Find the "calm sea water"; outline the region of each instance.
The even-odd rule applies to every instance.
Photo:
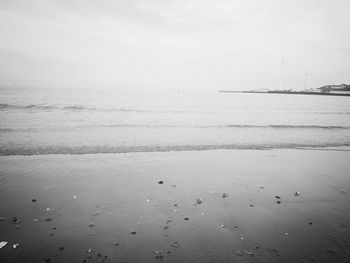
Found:
[[[129,92],[50,89],[0,88],[0,155],[68,154],[145,152],[152,151],[226,149],[257,149],[327,147],[339,147],[350,146],[350,97],[341,97],[253,94],[243,94],[187,92]]]

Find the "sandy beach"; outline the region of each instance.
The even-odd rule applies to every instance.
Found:
[[[225,262],[350,262],[350,180],[349,152],[345,151],[313,150],[216,150],[208,151],[83,155],[8,156],[0,158],[0,208],[0,225],[1,241],[9,242],[0,250],[0,262]]]

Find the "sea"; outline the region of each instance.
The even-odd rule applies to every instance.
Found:
[[[112,89],[77,89],[57,88],[0,87],[0,156],[19,155],[75,154],[89,154],[146,152],[191,151],[225,149],[256,149],[260,150],[279,149],[331,149],[348,150],[350,145],[350,97],[316,96],[276,94],[259,94],[221,93],[217,91],[193,91],[169,90],[148,91],[144,90],[132,91]]]

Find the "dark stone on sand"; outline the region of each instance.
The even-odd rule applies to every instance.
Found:
[[[55,230],[58,228],[54,227],[51,229]]]
[[[159,181],[158,184],[163,184],[164,182],[163,181]]]
[[[260,247],[258,246],[254,247],[257,249],[260,249]]]
[[[254,207],[254,205],[250,204],[249,207]]]
[[[99,257],[103,256],[99,253],[96,255]]]
[[[51,260],[51,258],[46,258],[43,260],[47,263],[49,263]]]
[[[312,225],[314,223],[310,222],[309,221],[309,225]]]
[[[32,199],[32,202],[36,202],[37,200],[36,199]]]
[[[45,218],[44,221],[49,222],[53,220],[50,218]]]
[[[119,246],[119,243],[115,243],[115,246]]]
[[[64,251],[64,247],[62,246],[58,249],[62,251],[63,249]]]
[[[20,219],[15,216],[14,218],[13,216],[12,223],[17,224],[19,224],[21,222]]]
[[[167,254],[170,254],[171,252],[172,251],[167,251]]]
[[[277,195],[274,197],[277,199],[281,199],[281,197]]]
[[[188,221],[190,219],[187,217],[185,217],[184,220]]]
[[[133,231],[129,234],[134,235],[136,235],[137,232],[135,231]]]
[[[278,199],[277,204],[281,204],[281,201],[279,200]]]
[[[178,204],[174,204],[174,206],[178,206]]]

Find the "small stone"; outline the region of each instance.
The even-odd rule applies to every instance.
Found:
[[[49,263],[51,260],[51,258],[46,258],[44,259],[45,263]]]
[[[310,225],[314,224],[310,221],[309,224]]]
[[[77,199],[77,195],[76,197],[75,195],[71,198],[76,199]]]
[[[91,233],[91,236],[96,236],[96,233]]]
[[[32,199],[32,202],[36,202],[37,200],[36,199]]]
[[[202,204],[203,201],[201,200],[203,199],[197,198],[196,203],[198,205]]]
[[[289,235],[287,231],[285,234],[285,236],[288,236]]]
[[[47,218],[45,218],[44,221],[49,222],[53,220],[49,217]]]
[[[254,205],[250,204],[249,207],[254,207]]]
[[[295,195],[294,193],[295,197],[302,195],[301,194],[301,193],[297,191],[296,193],[295,191]]]
[[[119,243],[115,243],[115,246],[119,246]]]
[[[89,247],[87,250],[87,253],[91,253],[92,251],[91,247],[90,249]]]
[[[173,205],[177,207],[178,205],[179,204],[175,204]]]
[[[176,248],[180,247],[179,243],[177,242],[179,241],[174,241],[170,243],[172,247]]]
[[[64,247],[62,245],[59,249],[60,251],[64,250]]]
[[[158,184],[163,184],[164,182],[163,181],[159,181]]]
[[[20,219],[15,216],[14,218],[13,216],[12,223],[17,224],[21,223]]]
[[[222,196],[222,198],[227,198],[229,195],[227,193],[223,193]]]
[[[93,222],[89,224],[90,229],[91,228],[95,226],[95,223]]]
[[[5,218],[4,217],[0,217],[0,220],[1,222],[5,220]]]
[[[171,252],[172,251],[167,251],[167,254],[170,254]]]
[[[132,235],[136,235],[137,232],[135,231],[133,231],[129,233]]]
[[[277,195],[274,197],[277,199],[281,199],[281,197]]]
[[[185,217],[184,220],[188,221],[190,219],[187,217]]]
[[[48,211],[52,210],[49,208],[44,209],[47,211]]]
[[[175,188],[176,188],[176,185],[175,184],[171,184],[172,187]]]
[[[281,204],[281,201],[279,200],[275,203],[280,204]]]
[[[222,228],[226,228],[226,226],[222,224],[219,226]]]

